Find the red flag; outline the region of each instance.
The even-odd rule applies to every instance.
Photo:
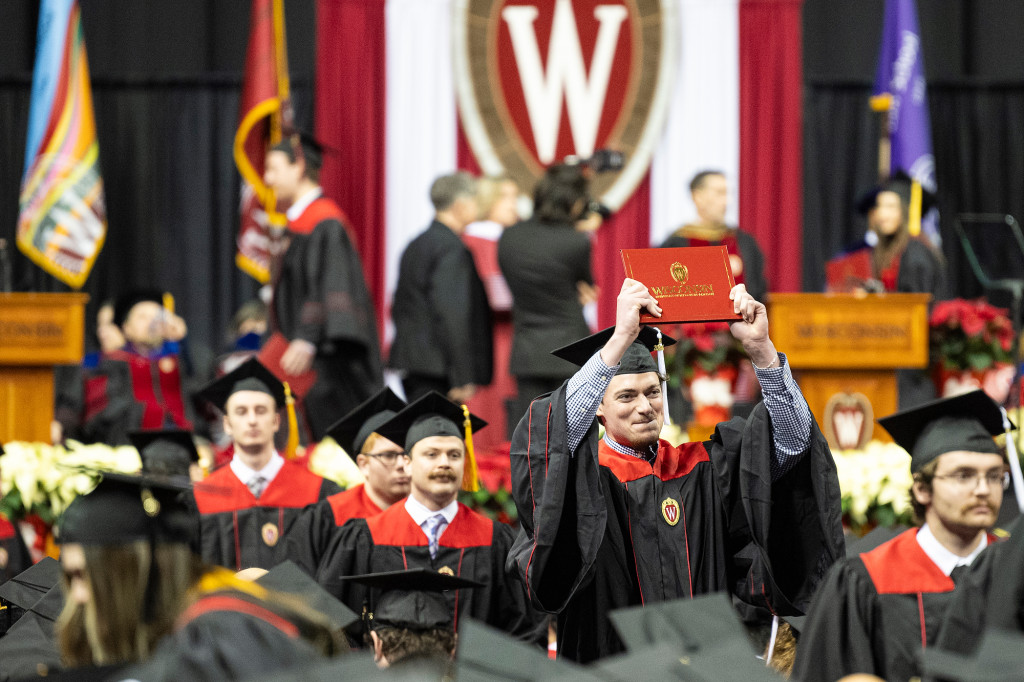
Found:
[[[268,282],[270,277],[269,227],[286,225],[286,217],[277,211],[273,190],[265,185],[262,178],[266,151],[281,139],[283,130],[290,131],[293,125],[290,98],[284,23],[283,0],[253,0],[249,38],[240,110],[240,121],[234,141],[234,158],[242,178],[240,209],[240,225],[236,263],[241,269],[262,283]]]

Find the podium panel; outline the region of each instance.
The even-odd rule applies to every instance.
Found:
[[[897,368],[922,368],[928,366],[928,294],[770,294],[768,311],[771,336],[778,349],[786,354],[811,411],[833,449],[849,449],[861,447],[872,439],[888,441],[892,438],[872,420],[896,412],[898,405]]]
[[[18,440],[49,442],[54,402],[53,365],[80,363],[84,350],[84,309],[89,295],[80,294],[9,293],[0,295],[0,443]]]

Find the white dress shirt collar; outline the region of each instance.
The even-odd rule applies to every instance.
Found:
[[[406,498],[405,504],[405,508],[417,525],[422,527],[423,523],[429,518],[440,512],[445,518],[447,524],[451,524],[458,510],[458,500],[454,500],[448,505],[440,510],[436,511],[429,509],[411,495]]]
[[[262,476],[266,481],[264,488],[269,485],[280,471],[284,463],[284,458],[275,450],[272,456],[266,465],[258,471],[251,468],[242,462],[238,454],[235,454],[230,462],[231,470],[240,481],[247,486],[251,480],[257,476]]]
[[[286,212],[286,216],[289,221],[293,221],[299,218],[308,207],[314,201],[322,195],[322,188],[318,187],[311,190],[298,199],[290,206]]]
[[[930,559],[940,568],[945,575],[949,576],[956,567],[963,565],[969,566],[980,553],[987,547],[988,541],[987,533],[983,535],[977,547],[968,556],[962,557],[955,554],[943,546],[934,535],[926,523],[924,524],[916,535],[917,542]]]

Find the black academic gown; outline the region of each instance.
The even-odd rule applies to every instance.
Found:
[[[289,244],[284,254],[273,264],[274,289],[272,305],[273,328],[289,340],[304,339],[317,348],[313,368],[317,373],[317,381],[302,401],[314,440],[319,440],[338,415],[347,413],[379,390],[383,384],[382,367],[375,312],[365,280],[359,255],[343,223],[343,215],[332,201],[320,197],[310,205],[300,217],[289,225]]]
[[[30,553],[25,545],[16,525],[0,514],[0,584],[5,583],[32,566],[32,561]]]
[[[367,495],[364,482],[306,508],[295,521],[285,538],[287,544],[286,553],[289,559],[310,575],[314,577],[325,551],[330,545],[332,539],[349,519],[358,518],[368,518],[384,511]]]
[[[875,674],[890,682],[904,682],[921,674],[917,659],[919,652],[935,643],[944,617],[954,598],[954,583],[924,552],[916,540],[917,528],[913,528],[871,551],[849,559],[833,568],[815,597],[798,646],[793,678],[802,682],[829,682],[853,673]]]
[[[574,453],[566,451],[565,384],[548,397],[536,399],[516,430],[510,451],[514,493],[522,529],[509,556],[508,570],[518,576],[539,608],[559,615],[559,655],[584,662],[623,650],[607,614],[614,609],[717,591],[728,591],[742,601],[784,615],[802,615],[826,569],[843,554],[839,485],[827,442],[813,424],[809,448],[795,467],[773,484],[768,463],[773,444],[767,410],[760,404],[746,421],[737,419],[719,425],[711,441],[674,447],[662,440],[654,466],[606,448],[599,454],[596,422]]]
[[[288,558],[284,539],[305,507],[316,503],[341,490],[334,482],[317,476],[304,467],[287,460],[257,500],[227,465],[211,474],[202,485],[193,488],[191,501],[199,515],[198,552],[207,563],[237,570],[252,567],[270,569]]]
[[[423,567],[481,582],[483,587],[450,591],[445,594],[453,615],[453,623],[457,630],[459,617],[470,617],[529,641],[536,641],[546,630],[547,618],[531,608],[519,585],[505,576],[505,561],[513,541],[513,533],[509,527],[480,515],[460,503],[456,516],[440,537],[436,559],[430,557],[427,537],[405,509],[404,502],[398,502],[383,512],[367,519],[353,519],[343,526],[322,558],[316,577],[319,583],[357,613],[362,613],[365,602],[372,611],[379,592],[341,578],[348,576]]]
[[[260,679],[271,674],[324,659],[321,644],[326,635],[322,623],[315,623],[281,604],[261,598],[259,586],[235,590],[227,585],[208,590],[211,575],[219,581],[216,571],[204,577],[199,597],[177,620],[175,631],[162,640],[149,660],[125,672],[119,679],[134,679],[143,682],[210,681]]]
[[[396,329],[389,360],[389,366],[411,374],[445,381],[450,388],[470,384],[485,385],[491,383],[493,364],[491,313],[484,286],[476,270],[472,254],[452,230],[436,220],[407,246],[400,261],[399,276],[392,307],[392,315]]]

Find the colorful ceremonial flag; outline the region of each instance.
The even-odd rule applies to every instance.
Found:
[[[42,269],[74,288],[80,288],[86,280],[105,239],[106,217],[103,186],[98,160],[98,145],[84,39],[78,0],[43,0],[40,7],[36,52],[17,235],[17,243],[21,251]]]
[[[914,0],[886,0],[882,40],[874,90],[876,98],[888,96],[889,130],[891,148],[890,177],[899,171],[904,171],[923,188],[933,193],[936,189],[935,172],[920,33]],[[911,224],[915,216],[920,226],[920,198],[911,208]],[[937,229],[933,220],[924,224],[930,237],[938,238]],[[920,188],[916,188],[915,196],[920,197]]]
[[[240,121],[234,141],[234,158],[242,178],[240,209],[240,225],[236,263],[242,270],[262,283],[269,282],[270,275],[269,230],[271,226],[284,226],[287,218],[276,210],[276,199],[272,190],[262,180],[266,150],[281,140],[282,131],[290,131],[293,125],[289,91],[289,81],[285,40],[283,0],[253,0],[245,73],[240,110]]]

